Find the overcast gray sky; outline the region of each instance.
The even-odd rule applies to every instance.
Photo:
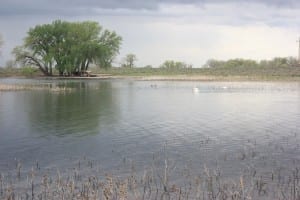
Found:
[[[297,39],[300,34],[300,0],[229,0],[225,1],[217,0],[149,0],[145,1],[139,0],[0,0],[0,33],[5,41],[1,51],[0,66],[5,65],[6,61],[12,58],[11,51],[15,46],[20,45],[28,30],[38,24],[49,23],[57,19],[72,21],[92,20],[97,21],[105,28],[116,31],[123,39],[120,55],[116,59],[116,66],[126,54],[133,53],[137,55],[139,66],[151,65],[157,66],[168,59],[183,61],[196,67],[203,65],[207,59],[213,58],[218,59],[227,59],[231,58],[268,59],[279,56],[297,56]]]

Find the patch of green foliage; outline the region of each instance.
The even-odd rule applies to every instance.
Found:
[[[134,68],[135,66],[135,62],[137,59],[136,55],[134,54],[127,54],[123,60],[124,60],[121,66],[127,68]]]
[[[22,76],[21,71],[20,69],[16,68],[1,68],[0,66],[0,77],[5,77],[18,76]]]
[[[191,65],[187,65],[186,63],[179,61],[168,60],[166,61],[159,67],[162,68],[170,70],[177,70],[189,68],[193,68],[192,67]]]
[[[113,59],[118,53],[122,38],[115,33],[104,29],[96,22],[89,21],[79,22],[69,22],[57,20],[50,24],[38,25],[29,30],[23,46],[16,47],[13,52],[15,54],[16,60],[20,62],[24,65],[32,65],[38,67],[38,69],[46,75],[52,76],[55,68],[58,71],[60,75],[69,75],[79,74],[86,71],[91,63],[95,63],[99,66],[104,67],[110,67]]]
[[[41,73],[36,67],[26,66],[25,67],[19,68],[14,67],[10,67],[2,68],[0,66],[0,77],[18,77],[22,76],[31,77],[40,76],[41,74]]]
[[[97,73],[108,74],[112,75],[125,76],[174,76],[178,75],[195,76],[210,76],[227,77],[234,76],[249,77],[253,77],[257,79],[266,80],[264,79],[272,80],[281,79],[279,80],[288,79],[293,79],[299,77],[300,79],[300,67],[296,59],[292,58],[273,58],[275,59],[257,62],[253,60],[233,59],[226,61],[209,60],[202,68],[193,68],[189,67],[182,62],[167,61],[162,64],[160,68],[152,68],[151,66],[132,68],[119,68],[101,69],[97,71]]]
[[[36,67],[26,66],[24,67],[22,67],[21,70],[22,75],[29,77],[36,75],[39,71]]]

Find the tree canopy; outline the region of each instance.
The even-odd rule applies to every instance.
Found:
[[[94,63],[104,68],[110,67],[114,57],[118,54],[122,39],[115,32],[103,29],[97,22],[88,21],[80,22],[71,22],[56,20],[50,24],[38,25],[28,31],[28,34],[24,41],[23,46],[16,47],[13,51],[16,57],[16,60],[28,65],[35,65],[46,75],[53,75],[53,69],[56,68],[60,75],[66,74],[64,75],[80,74],[88,69],[90,64]]]
[[[135,62],[137,59],[136,55],[134,54],[127,54],[124,59],[124,64],[123,62],[122,67],[126,67],[131,68],[135,67]]]
[[[293,66],[297,66],[298,64],[298,60],[292,57],[276,57],[271,60],[262,60],[258,62],[254,60],[246,59],[238,59],[240,58],[234,59],[230,59],[226,61],[221,60],[209,59],[203,66],[203,67],[208,68],[240,68],[259,67],[280,67]]]
[[[187,65],[186,63],[179,61],[167,60],[159,67],[162,68],[168,69],[170,70],[183,69],[188,68],[192,68],[192,65]]]

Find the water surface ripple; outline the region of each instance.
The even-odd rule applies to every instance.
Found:
[[[99,161],[104,169],[114,169],[123,159],[134,160],[141,169],[150,163],[154,154],[163,148],[167,149],[169,158],[174,160],[180,166],[190,163],[194,169],[217,162],[225,169],[235,170],[251,164],[257,166],[266,167],[262,160],[266,157],[278,164],[292,165],[295,161],[299,161],[300,107],[300,83],[242,82],[198,82],[109,80],[105,81],[93,80],[55,80],[1,79],[0,83],[19,84],[44,85],[73,88],[71,92],[32,91],[0,92],[0,169],[5,170],[9,164],[14,162],[15,158],[30,166],[37,160],[44,166],[64,166],[69,162],[68,157],[77,158],[81,156],[87,156]],[[248,162],[244,157],[251,155]]]

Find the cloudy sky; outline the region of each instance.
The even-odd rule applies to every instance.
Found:
[[[12,58],[11,51],[14,47],[21,44],[29,28],[38,24],[49,23],[57,19],[72,21],[92,20],[97,21],[105,28],[116,31],[123,39],[120,55],[116,59],[116,65],[121,62],[123,57],[130,52],[137,55],[139,66],[151,65],[157,66],[168,59],[183,61],[196,67],[203,65],[207,59],[213,58],[218,59],[243,58],[261,60],[281,56],[297,56],[297,39],[300,35],[300,0],[294,0],[163,0],[0,0],[0,33],[5,41],[1,49],[0,66],[4,66],[7,60]]]

